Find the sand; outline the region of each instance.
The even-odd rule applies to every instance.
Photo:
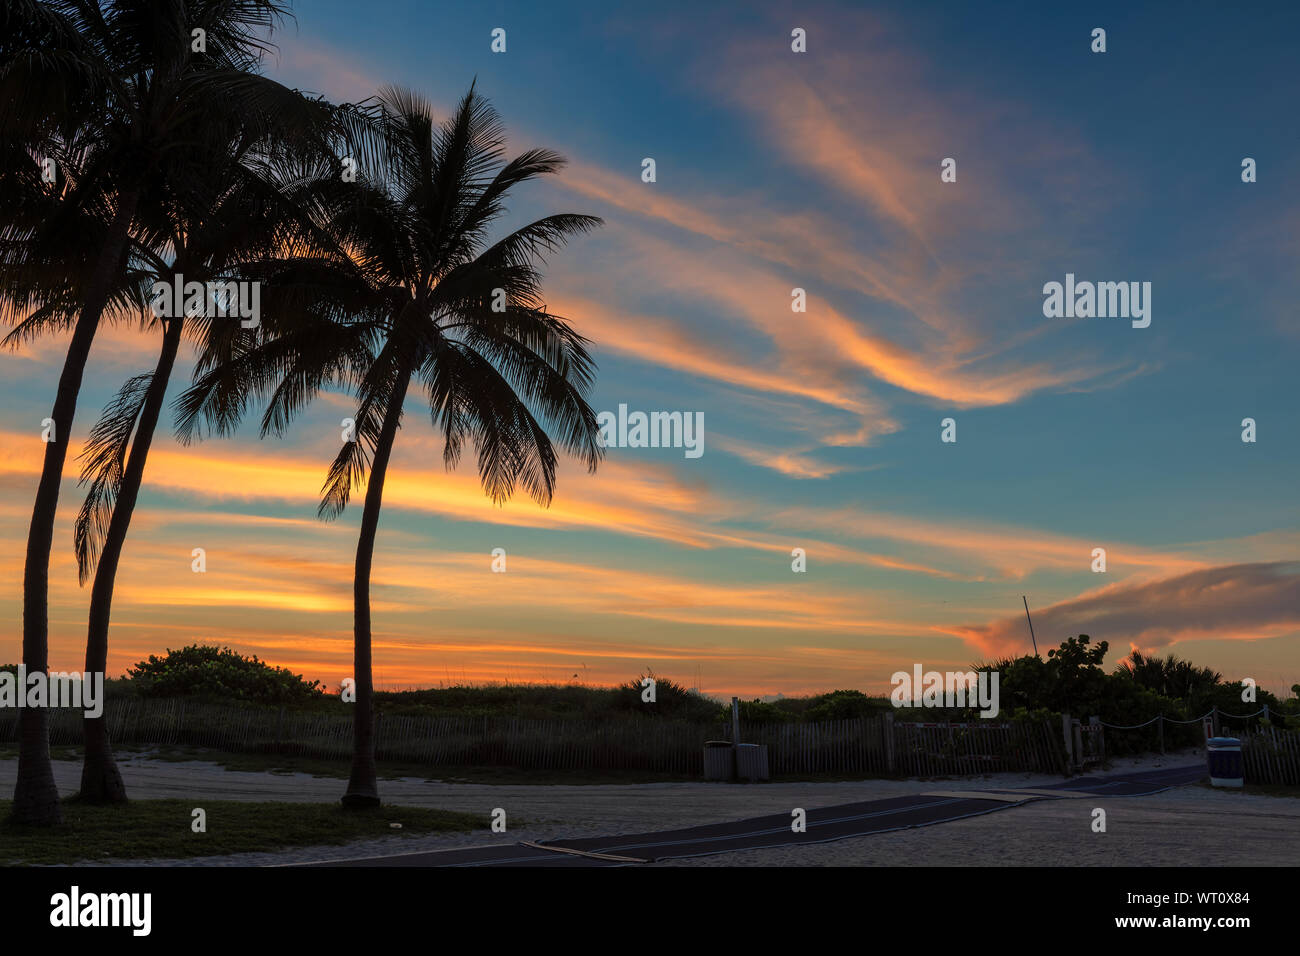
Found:
[[[1204,866],[1209,865],[1293,866],[1300,861],[1300,799],[1252,795],[1192,785],[1150,796],[1047,800],[955,822],[810,846],[744,851],[651,864],[669,866],[1160,865]],[[275,852],[174,860],[120,861],[128,865],[261,865],[348,858],[446,848],[668,829],[912,793],[1003,787],[1033,787],[1059,782],[1059,777],[1030,774],[999,774],[965,778],[757,784],[669,783],[589,786],[452,784],[413,778],[380,781],[384,802],[490,815],[497,806],[527,825],[506,832],[392,837],[336,847],[307,847]],[[131,755],[120,764],[130,795],[139,798],[182,798],[202,807],[204,800],[330,802],[341,796],[345,781],[299,774],[231,771],[204,761],[171,762]],[[1114,760],[1107,773],[1181,766],[1205,759],[1201,753],[1190,751],[1165,757]],[[68,796],[78,788],[80,763],[55,760],[55,773],[61,792]],[[0,791],[11,792],[17,763],[0,759]],[[1092,831],[1094,807],[1107,811],[1106,833]]]

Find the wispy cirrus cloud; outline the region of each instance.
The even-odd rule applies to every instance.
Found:
[[[826,376],[815,377],[791,374],[774,360],[746,359],[719,342],[705,337],[676,320],[615,304],[607,304],[562,292],[551,296],[547,306],[571,319],[582,333],[596,340],[598,352],[609,352],[707,380],[752,391],[765,396],[773,395],[801,399],[845,412],[856,421],[852,432],[864,443],[874,436],[895,431],[899,426],[879,401],[860,388],[845,387]],[[830,419],[821,421],[827,439],[837,433]]]
[[[796,507],[773,510],[767,520],[779,526],[808,528],[859,541],[890,540],[917,554],[941,555],[964,569],[981,569],[996,576],[1017,579],[1039,570],[1084,572],[1089,568],[1096,542],[1059,533],[959,517],[946,520],[869,511],[865,509]],[[1127,543],[1111,541],[1106,544],[1109,568],[1119,573],[1165,574],[1204,567],[1210,562],[1187,550],[1163,550]]]
[[[809,449],[776,448],[744,442],[714,433],[710,439],[711,445],[738,456],[748,462],[790,477],[805,479],[816,479],[825,478],[850,470],[850,466],[837,465],[821,461],[808,453]]]
[[[594,477],[575,467],[561,473],[560,492],[549,508],[541,508],[525,497],[500,507],[491,504],[471,468],[448,473],[438,465],[440,450],[436,438],[412,432],[399,442],[385,487],[386,508],[501,526],[581,531],[660,540],[687,549],[729,548],[786,553],[795,543],[838,563],[868,565],[957,580],[1017,579],[1039,570],[1082,571],[1088,567],[1095,542],[1063,534],[972,519],[946,520],[841,507],[773,507],[770,501],[717,493],[704,484],[683,480],[671,468],[633,459],[607,459]],[[209,503],[288,502],[313,514],[329,454],[269,443],[222,443],[220,457],[212,453],[213,442],[185,448],[163,445],[152,450],[145,487]],[[1113,573],[1166,574],[1207,566],[1200,549],[1163,550],[1109,540],[1108,559]],[[39,471],[39,439],[0,433],[0,481],[33,480]],[[77,474],[71,459],[65,477]]]
[[[1034,336],[1004,335],[990,346],[975,317],[950,295],[966,271],[989,271],[986,244],[944,246],[941,259],[930,246],[951,230],[954,208],[985,228],[1014,229],[1025,206],[1002,181],[982,182],[978,190],[946,190],[938,183],[936,150],[955,139],[970,142],[985,118],[969,115],[969,104],[936,102],[911,60],[890,49],[884,26],[865,16],[855,23],[879,50],[868,71],[889,78],[893,93],[888,104],[870,95],[859,60],[825,50],[812,65],[754,54],[742,39],[723,55],[729,69],[706,85],[724,104],[754,115],[767,144],[847,196],[867,203],[869,216],[852,227],[814,204],[775,203],[758,191],[720,192],[642,183],[634,170],[612,170],[578,156],[551,185],[595,201],[627,251],[619,276],[599,295],[600,277],[584,276],[578,296],[561,281],[552,306],[573,319],[606,350],[757,393],[772,392],[839,408],[858,417],[855,426],[823,428],[811,438],[826,445],[866,444],[899,428],[896,416],[863,383],[874,380],[927,400],[962,407],[1008,404],[1045,390],[1107,388],[1133,372],[1120,363],[1090,360],[1084,355],[992,358]],[[283,67],[296,78],[322,76],[348,58],[313,40],[286,44]],[[644,302],[663,293],[666,274],[675,296],[722,306],[718,319],[702,326],[648,309]],[[732,348],[724,329],[737,320],[757,332],[769,348]],[[810,285],[811,312],[793,317],[788,307],[791,286]],[[717,246],[707,253],[658,234],[665,228]],[[346,84],[352,92],[369,83],[368,68],[357,67]],[[517,142],[537,140],[525,127],[514,131]],[[869,302],[882,303],[887,310],[862,309]],[[876,233],[864,247],[863,226]]]
[[[391,81],[371,64],[362,61],[351,51],[299,32],[276,38],[277,50],[270,60],[270,67],[277,80],[291,86],[323,94],[337,102],[358,102],[374,95],[380,86]]]

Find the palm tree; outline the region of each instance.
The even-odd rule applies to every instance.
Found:
[[[1200,667],[1171,654],[1164,658],[1144,655],[1140,650],[1134,648],[1129,657],[1121,661],[1121,667],[1127,669],[1139,686],[1173,699],[1190,701],[1195,694],[1207,692],[1222,682],[1222,674],[1207,667]]]
[[[226,131],[209,122],[195,136],[211,141],[199,154],[209,163],[205,175],[188,180],[189,195],[174,195],[165,187],[147,199],[137,217],[144,225],[133,248],[147,283],[239,281],[248,265],[293,247],[295,233],[309,228],[309,220],[293,200],[296,165],[317,148],[316,130],[301,140],[284,140],[270,123],[242,123]],[[163,329],[161,351],[154,371],[131,377],[103,412],[86,445],[81,483],[91,485],[75,524],[74,541],[82,584],[93,574],[85,669],[92,673],[106,670],[112,596],[122,551],[144,475],[145,465],[184,331],[189,333],[201,355],[223,357],[241,340],[253,341],[257,333],[229,316],[179,314],[158,320]],[[95,803],[125,802],[125,787],[113,758],[104,715],[84,720],[85,755],[79,797]]]
[[[77,297],[72,332],[51,415],[54,440],[47,441],[28,539],[24,574],[23,659],[30,673],[48,670],[48,594],[49,562],[60,483],[84,370],[99,323],[129,269],[129,240],[141,198],[165,177],[181,174],[195,143],[183,134],[222,115],[273,116],[287,124],[299,110],[290,91],[253,72],[269,47],[265,38],[288,11],[276,0],[6,0],[0,26],[7,41],[0,50],[0,140],[6,141],[4,178],[27,188],[6,204],[0,232],[6,242],[0,272],[6,317],[14,319],[66,304],[71,294]],[[12,812],[18,822],[43,825],[61,822],[61,812],[49,757],[47,713],[41,707],[21,711],[19,765]],[[67,228],[91,214],[102,219],[101,242],[77,276],[57,275],[58,250],[80,242]],[[80,180],[69,188],[49,190],[36,172],[46,160],[82,171]],[[50,214],[50,192],[57,195],[57,214]]]
[[[356,695],[352,773],[342,803],[350,808],[379,805],[373,734],[371,570],[385,479],[409,387],[416,381],[428,401],[434,426],[444,435],[444,464],[454,469],[467,442],[475,444],[481,483],[494,502],[505,502],[519,485],[544,506],[554,494],[557,456],[552,439],[594,471],[602,455],[595,415],[586,401],[595,370],[583,337],[544,307],[539,268],[545,254],[601,223],[594,217],[571,214],[548,215],[488,244],[490,229],[504,211],[504,200],[513,186],[558,170],[564,161],[558,154],[537,148],[505,161],[502,126],[490,105],[471,88],[450,118],[439,125],[428,102],[408,91],[386,86],[375,99],[348,112],[348,148],[366,173],[355,183],[341,183],[336,175],[318,182],[316,209],[329,238],[311,255],[267,263],[262,305],[267,340],[237,359],[202,370],[178,402],[181,440],[191,439],[202,421],[221,434],[232,429],[252,395],[268,397],[260,433],[281,434],[293,417],[323,388],[342,385],[357,395],[356,440],[345,443],[330,467],[318,513],[327,520],[343,513],[353,487],[366,486],[354,571],[354,675]]]
[[[26,285],[4,304],[16,320],[16,326],[0,343],[1,347],[16,348],[40,335],[65,331],[75,323],[85,297],[87,267],[104,241],[105,225],[95,209],[62,200],[82,187],[82,171],[73,164],[71,155],[64,155],[56,187],[45,195],[45,223],[61,225],[23,239],[2,239],[5,264],[17,265],[29,277]],[[129,259],[127,268],[110,290],[101,321],[110,323],[143,316],[146,301],[141,285],[143,275]],[[38,294],[42,300],[39,307],[31,307]],[[133,387],[139,382],[138,378],[128,384]]]

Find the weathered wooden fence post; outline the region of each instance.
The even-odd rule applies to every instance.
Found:
[[[895,716],[891,710],[884,714],[883,727],[887,770],[891,773],[895,772],[896,768],[894,729]]]
[[[733,756],[732,763],[732,780],[739,780],[739,753],[738,749],[740,742],[739,706],[738,697],[732,696],[732,752]]]
[[[1075,757],[1074,753],[1071,715],[1068,713],[1062,713],[1062,732],[1065,750],[1066,760],[1067,767],[1073,770],[1075,763]]]

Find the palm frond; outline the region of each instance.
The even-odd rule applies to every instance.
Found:
[[[126,381],[116,395],[105,407],[99,420],[92,429],[79,458],[83,463],[79,486],[89,483],[90,487],[74,525],[74,548],[78,563],[79,581],[83,586],[93,572],[111,521],[115,501],[120,488],[133,433],[154,375],[151,371],[131,377]]]

